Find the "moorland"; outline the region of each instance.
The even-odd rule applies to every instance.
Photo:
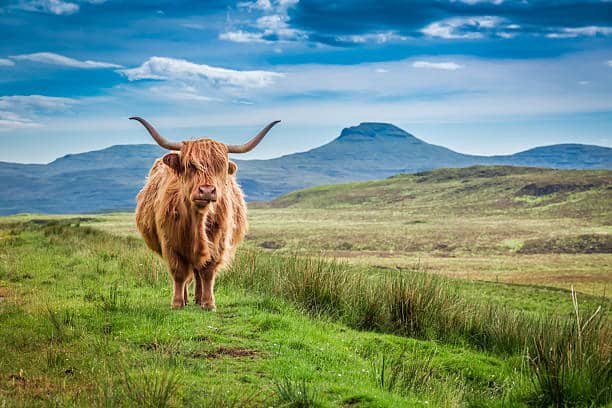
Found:
[[[216,313],[206,313],[191,302],[185,310],[171,311],[169,304],[170,287],[165,266],[138,238],[131,213],[59,216],[23,214],[0,219],[0,403],[7,406],[141,406],[278,407],[340,406],[349,407],[449,406],[606,406],[612,399],[610,300],[612,172],[486,166],[398,175],[384,180],[313,187],[249,206],[250,232],[231,267],[219,276]]]

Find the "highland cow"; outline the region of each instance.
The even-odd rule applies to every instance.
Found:
[[[168,142],[144,118],[132,117],[142,124],[161,147],[174,151],[155,161],[149,173],[146,183],[137,196],[136,224],[147,245],[167,262],[173,281],[172,308],[179,309],[187,305],[188,284],[195,278],[195,302],[208,310],[215,310],[214,285],[216,272],[229,262],[247,230],[246,206],[242,192],[235,179],[237,165],[228,159],[228,153],[244,153],[252,150],[278,121],[272,122],[245,145],[229,145],[210,139],[202,139],[179,142]]]

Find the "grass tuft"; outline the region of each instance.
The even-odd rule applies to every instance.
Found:
[[[559,407],[593,405],[604,405],[612,400],[612,362],[610,354],[609,332],[602,324],[601,307],[589,315],[580,312],[576,294],[572,289],[572,298],[575,310],[575,320],[561,323],[555,330],[556,336],[541,336],[532,338],[533,344],[529,354],[529,359],[533,373],[533,379],[537,392],[532,398],[540,406],[555,406]]]
[[[276,393],[278,402],[282,408],[316,408],[321,406],[315,390],[310,387],[305,380],[298,381],[285,378],[280,381],[276,382]]]
[[[170,403],[178,388],[179,384],[179,377],[174,368],[166,368],[160,372],[148,373],[143,369],[131,375],[127,370],[124,370],[124,379],[123,383],[125,391],[130,400],[137,406],[148,408],[163,408],[171,406]]]
[[[127,292],[124,292],[119,289],[119,282],[114,282],[109,288],[108,292],[108,296],[101,296],[101,301],[100,305],[101,310],[108,312],[112,312],[120,310],[126,307],[128,303],[127,298]]]

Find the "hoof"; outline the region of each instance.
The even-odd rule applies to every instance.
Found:
[[[174,311],[175,310],[183,309],[185,306],[183,302],[179,302],[181,303],[172,303],[171,307]]]
[[[202,304],[202,309],[209,311],[216,311],[216,305],[214,304]]]

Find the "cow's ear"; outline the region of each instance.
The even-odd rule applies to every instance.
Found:
[[[228,167],[228,174],[232,175],[236,173],[237,169],[237,165],[234,162],[230,161],[229,160]]]
[[[164,156],[162,160],[163,160],[164,164],[173,169],[177,174],[181,174],[181,168],[180,157],[178,153],[169,153]]]

